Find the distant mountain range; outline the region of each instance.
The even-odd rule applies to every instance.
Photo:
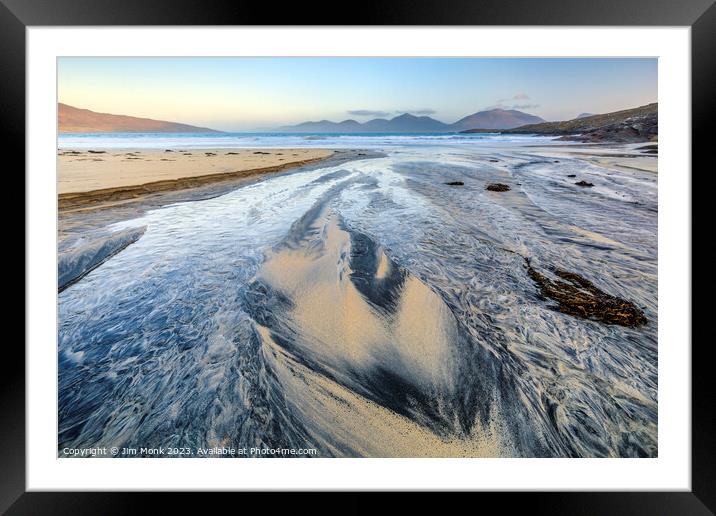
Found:
[[[278,131],[300,133],[398,133],[460,132],[470,129],[506,129],[518,127],[523,125],[544,122],[542,118],[515,110],[491,109],[469,115],[452,124],[448,124],[426,116],[417,116],[406,113],[390,119],[377,118],[363,123],[351,119],[338,122],[334,122],[327,120],[305,122],[295,125],[278,128]]]
[[[590,117],[596,115],[592,113],[582,113],[575,117],[575,119],[578,119]]]
[[[189,132],[216,133],[221,132],[207,128],[172,122],[121,115],[94,112],[90,110],[77,108],[63,103],[58,103],[58,121],[60,133],[101,132],[159,132],[174,133]]]

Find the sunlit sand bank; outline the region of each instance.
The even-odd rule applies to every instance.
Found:
[[[60,209],[99,204],[140,197],[149,193],[190,188],[210,183],[245,178],[262,174],[281,171],[291,167],[319,161],[332,155],[335,151],[311,148],[307,149],[202,149],[178,150],[174,149],[158,150],[75,150],[63,149],[58,152],[58,200]]]

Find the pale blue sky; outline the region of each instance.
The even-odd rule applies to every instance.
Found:
[[[60,102],[97,111],[175,121],[225,130],[260,130],[310,120],[328,119],[338,121],[349,118],[365,121],[377,116],[390,117],[403,112],[428,115],[448,123],[480,110],[493,107],[515,108],[551,120],[570,119],[583,112],[598,113],[633,107],[657,101],[657,58],[645,58],[362,58],[72,58],[58,59],[58,93]]]

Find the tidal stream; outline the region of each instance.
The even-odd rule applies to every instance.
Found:
[[[523,144],[468,146],[432,144],[390,147],[383,156],[272,177],[209,199],[170,204],[101,228],[104,236],[139,231],[137,239],[59,292],[59,447],[132,446],[316,448],[320,457],[459,456],[547,457],[653,457],[657,455],[657,174],[645,170],[600,164],[557,147],[532,148]],[[578,273],[605,292],[631,301],[644,312],[646,325],[627,327],[560,313],[529,276],[525,258],[538,270],[561,269]],[[510,185],[508,192],[485,191],[492,181]],[[577,180],[589,181],[594,187],[575,186]],[[81,253],[82,241],[72,244]]]

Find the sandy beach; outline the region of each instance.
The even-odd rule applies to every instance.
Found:
[[[86,203],[59,213],[58,280],[60,331],[62,414],[59,437],[63,446],[111,445],[126,427],[153,446],[185,439],[195,447],[277,442],[286,447],[312,446],[323,457],[503,456],[648,457],[658,454],[656,423],[657,264],[656,259],[658,144],[584,144],[536,138],[443,141],[422,136],[355,140],[354,148],[340,148],[346,137],[327,138],[318,144],[337,150],[293,150],[290,143],[262,149],[148,150],[60,151],[60,194]],[[88,423],[79,407],[88,392],[96,399],[128,398],[119,414],[110,403],[97,404]],[[136,361],[141,361],[142,382],[114,385],[103,379],[122,375]],[[215,418],[185,416],[212,404],[230,408]],[[556,420],[544,419],[545,402],[556,410]],[[103,370],[101,375],[86,376],[86,363]],[[133,410],[137,402],[148,408],[146,420]],[[260,418],[242,407],[263,407]],[[626,408],[614,414],[614,398]],[[181,368],[182,375],[167,377],[167,371]],[[101,190],[114,192],[91,202]],[[112,200],[117,193],[136,197]],[[82,391],[69,388],[80,381]]]
[[[43,416],[57,458],[509,458],[664,458],[662,392],[670,393],[681,362],[663,354],[663,327],[669,326],[667,345],[688,351],[688,327],[662,316],[688,304],[688,289],[676,289],[663,306],[664,290],[688,283],[687,205],[659,213],[660,199],[684,199],[690,174],[670,145],[659,146],[660,63],[656,56],[608,55],[602,57],[426,55],[302,56],[148,55],[103,56],[99,47],[88,55],[57,55],[44,88],[56,98],[43,100],[44,125],[51,124],[56,162],[44,167],[34,146],[28,170],[28,245],[33,315],[32,354],[51,364],[52,400]],[[465,471],[447,480],[427,475],[391,475],[397,488],[509,489],[515,486],[560,490],[560,478],[548,474],[521,481],[507,471],[489,477]],[[580,475],[575,485],[640,488],[669,481],[628,474],[619,479],[603,468],[594,475]],[[275,479],[223,475],[218,488],[270,488]],[[328,486],[375,489],[385,485],[379,474],[357,479],[334,476]],[[320,478],[285,474],[287,489],[313,489]],[[666,286],[660,254],[666,237],[672,245]],[[44,476],[38,483],[71,487],[71,481]],[[669,118],[671,132],[683,135],[686,126]],[[142,479],[129,478],[121,488],[141,487]],[[667,159],[659,170],[660,151]]]
[[[144,149],[80,150],[64,149],[58,150],[58,202],[60,210],[136,198],[155,192],[192,188],[210,183],[247,178],[262,174],[281,171],[293,167],[319,161],[331,156],[335,151],[312,148],[309,149],[173,149],[151,150]]]

